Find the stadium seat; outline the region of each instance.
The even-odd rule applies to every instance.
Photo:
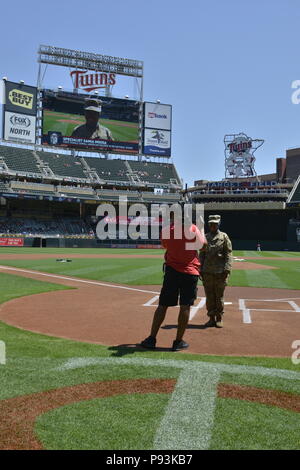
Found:
[[[109,160],[104,158],[94,157],[84,157],[84,159],[92,171],[96,171],[100,179],[100,180],[116,182],[118,181],[125,182],[129,183],[130,179],[128,175],[129,170],[125,164],[124,160],[114,159]]]
[[[41,173],[37,165],[37,163],[32,150],[22,148],[5,146],[0,144],[0,155],[4,160],[8,168],[16,172],[20,172],[30,174],[28,173],[33,173],[41,175]]]
[[[47,163],[50,168],[54,174],[62,177],[66,177],[82,179],[88,179],[87,175],[83,172],[83,168],[80,159],[71,155],[53,153],[41,151],[37,151],[36,153],[43,162]]]
[[[134,161],[128,161],[129,166],[132,170],[142,182],[149,183],[171,184],[173,183],[177,185],[180,184],[175,168],[173,164],[165,163],[146,162]]]

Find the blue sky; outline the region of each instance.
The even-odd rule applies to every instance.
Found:
[[[256,171],[261,174],[275,172],[275,157],[284,157],[287,148],[300,146],[300,106],[292,103],[292,82],[300,78],[300,2],[295,0],[255,0],[251,1],[223,0],[209,1],[197,0],[176,1],[165,0],[146,2],[140,0],[88,1],[54,0],[50,3],[32,0],[4,2],[1,7],[2,19],[0,33],[0,74],[13,81],[22,79],[29,84],[35,84],[38,70],[37,50],[40,43],[144,61],[144,99],[151,101],[158,99],[173,106],[172,157],[180,175],[189,186],[197,179],[217,180],[224,178],[224,148],[223,139],[225,134],[243,132],[253,138],[261,138],[266,141],[256,154]],[[69,71],[60,67],[48,67],[45,84],[53,87],[59,85],[71,89]],[[125,95],[133,92],[124,88]]]

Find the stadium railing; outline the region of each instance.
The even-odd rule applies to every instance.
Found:
[[[260,210],[281,209],[285,209],[286,205],[285,201],[252,201],[247,202],[247,201],[241,202],[243,201],[230,202],[218,201],[220,202],[213,201],[215,202],[204,202],[204,209],[207,210],[231,210],[229,211],[236,210]]]
[[[29,182],[13,181],[10,182],[10,187],[12,190],[23,191],[30,191],[48,193],[54,193],[55,189],[54,185],[50,184],[33,183]]]

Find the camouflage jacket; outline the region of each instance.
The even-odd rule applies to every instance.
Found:
[[[70,137],[74,137],[86,139],[97,139],[110,140],[110,141],[114,140],[111,131],[107,128],[103,126],[98,122],[98,123],[95,130],[91,131],[86,125],[87,124],[77,126],[73,131],[72,136]]]
[[[200,252],[201,273],[222,273],[226,271],[230,272],[232,263],[232,245],[230,240],[227,234],[218,230],[215,234],[211,233],[210,232],[206,234],[207,244],[203,246]]]

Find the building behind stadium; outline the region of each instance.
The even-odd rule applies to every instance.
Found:
[[[193,187],[186,189],[186,199],[194,203],[204,204],[206,222],[209,215],[217,213],[221,215],[222,219],[221,230],[227,232],[233,241],[233,245],[236,250],[256,250],[259,244],[262,250],[284,250],[299,251],[300,243],[300,148],[286,149],[286,156],[281,158],[274,158],[274,173],[257,175],[236,178],[232,177],[218,181],[196,180]]]

